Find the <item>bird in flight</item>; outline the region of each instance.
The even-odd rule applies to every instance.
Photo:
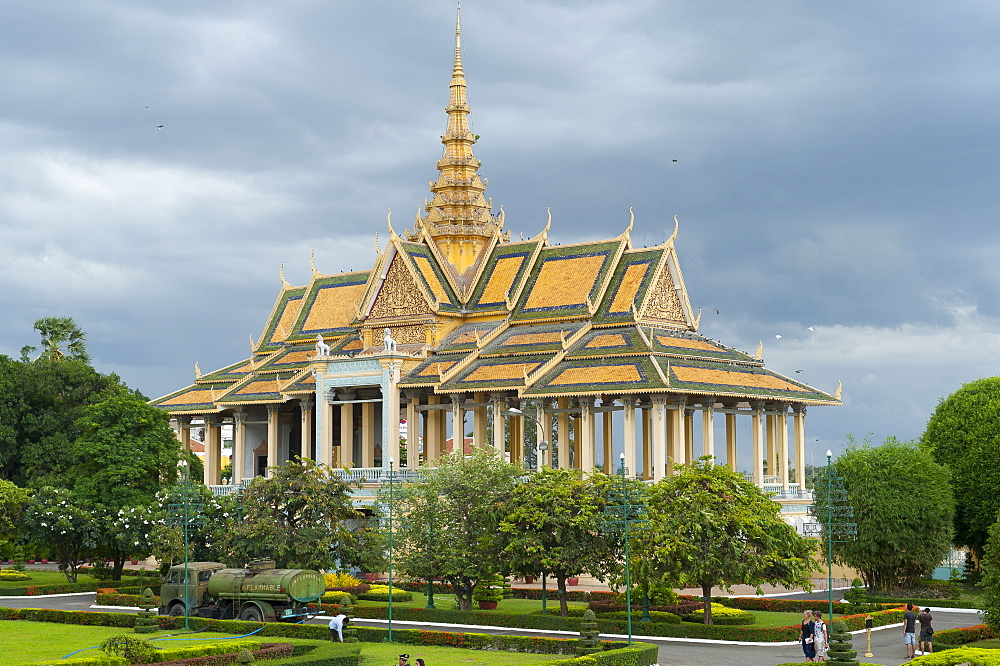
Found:
[[[775,338],[777,339],[781,339],[783,337],[779,334],[775,334]]]
[[[161,124],[159,125],[154,126],[155,129],[163,129],[164,125]]]
[[[804,371],[800,369],[799,369],[794,371],[797,373],[801,373]]]
[[[715,308],[715,314],[718,315],[720,314],[720,312],[718,308]]]

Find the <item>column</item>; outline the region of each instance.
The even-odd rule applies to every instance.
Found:
[[[524,418],[521,416],[510,416],[508,427],[509,431],[510,463],[522,467],[524,466]],[[519,402],[515,400],[511,400],[509,406],[521,408]]]
[[[374,467],[375,431],[376,426],[375,411],[375,403],[371,402],[363,402],[361,405],[362,419],[361,428],[361,468],[370,468]]]
[[[440,457],[442,450],[442,445],[444,438],[444,430],[442,426],[443,410],[437,409],[430,409],[425,411],[426,428],[427,432],[425,438],[424,446],[425,452],[425,462],[431,464]],[[442,398],[438,395],[428,395],[427,403],[429,407],[439,406]]]
[[[487,443],[487,408],[483,406],[476,406],[473,411],[473,442],[476,447],[484,447]],[[486,402],[486,396],[482,393],[476,393],[473,398],[475,402],[481,404]]]
[[[673,461],[676,464],[687,464],[689,461],[686,455],[687,451],[687,434],[688,430],[685,426],[687,421],[686,412],[686,399],[682,397],[673,399],[677,406],[674,416],[672,437],[677,453],[677,459]]]
[[[221,419],[216,416],[204,416],[205,428],[205,485],[221,485]]]
[[[795,463],[796,476],[795,480],[798,485],[798,490],[801,494],[805,489],[805,429],[806,406],[800,404],[793,407],[794,421]]]
[[[787,419],[787,406],[782,404],[776,420],[777,430],[778,454],[779,455],[778,466],[780,480],[782,487],[782,493],[787,494],[789,490],[789,455]]]
[[[613,456],[613,411],[606,411],[602,413],[602,442],[603,456],[602,469],[605,474],[613,474],[616,461]],[[614,401],[606,398],[602,398],[602,407],[612,407]]]
[[[572,445],[570,441],[569,413],[564,411],[557,412],[557,436],[559,459],[558,458],[559,467],[564,468],[571,468],[571,453]],[[557,407],[561,410],[568,409],[570,400],[566,397],[559,397],[557,400]]]
[[[340,405],[340,434],[339,459],[337,462],[342,466],[350,468],[355,466],[354,453],[354,402],[348,402]],[[340,393],[338,395],[339,400],[354,400],[357,394]]]
[[[191,428],[191,416],[177,416],[176,419],[178,424],[177,439],[181,442],[183,450],[187,451],[191,451],[191,438],[190,434]]]
[[[463,399],[457,394],[451,396],[452,406],[452,452],[457,451],[464,453],[464,444],[465,432],[464,419],[465,415],[462,406]]]
[[[695,459],[694,448],[694,408],[684,408],[684,431],[685,453],[685,459],[688,465]]]
[[[764,416],[763,403],[759,402],[750,403],[752,411],[751,421],[752,449],[753,481],[759,488],[763,488],[764,484],[763,447],[763,429],[765,420]]]
[[[571,415],[572,423],[573,427],[572,446],[574,463],[573,467],[576,469],[583,469],[582,464],[582,456],[581,445],[582,439],[581,435],[582,427],[582,416],[579,411]],[[578,407],[579,403],[571,400],[572,405]]]
[[[588,473],[594,471],[595,463],[595,421],[593,409],[595,400],[591,397],[580,398],[581,414],[578,420],[579,427],[578,431],[580,464],[580,469]]]
[[[651,455],[652,481],[657,482],[664,478],[667,473],[668,445],[668,413],[671,411],[667,409],[665,397],[655,397],[653,401],[651,412],[651,422],[652,438]]]
[[[545,404],[544,400],[539,400],[536,412],[536,417],[540,425],[537,431],[537,447],[545,446],[544,450],[539,449],[537,455],[537,465],[539,469],[549,464],[549,451],[551,447],[550,443],[552,428],[552,421],[551,416],[545,408]]]
[[[384,375],[384,383],[382,387],[382,413],[383,425],[382,430],[387,441],[382,442],[382,466],[384,470],[389,470],[389,459],[393,461],[395,469],[399,471],[402,467],[400,452],[400,392],[397,385],[402,361],[398,359],[380,359],[387,371]]]
[[[766,461],[767,459],[766,471],[767,475],[773,477],[778,475],[776,437],[775,417],[773,413],[767,413],[765,417],[766,449]]]
[[[323,458],[321,451],[318,457],[313,450],[313,431],[312,424],[313,400],[302,400],[300,403],[301,427],[300,425],[301,439],[301,458],[306,459],[312,459],[324,463],[328,462]]]
[[[233,430],[232,483],[239,484],[245,476],[246,440],[246,427],[245,423],[247,415],[247,411],[234,411]]]
[[[419,466],[420,450],[420,420],[417,408],[420,401],[420,391],[407,391],[406,421],[407,425],[406,447],[407,453],[407,469],[416,470]]]
[[[652,460],[653,456],[652,429],[652,409],[648,407],[641,407],[641,431],[643,458],[642,479],[649,480],[653,478],[653,469]]]
[[[492,446],[501,456],[505,450],[505,441],[506,426],[505,415],[506,405],[505,401],[498,397],[492,398],[493,430]]]
[[[636,475],[636,446],[635,407],[634,400],[630,397],[624,398],[624,409],[623,413],[624,431],[623,441],[625,460],[625,466],[629,475]]]
[[[715,456],[714,435],[714,402],[702,403],[702,449],[703,455],[710,456]]]
[[[267,407],[268,416],[267,421],[267,462],[268,470],[266,475],[269,478],[274,475],[270,468],[278,466],[278,447],[280,435],[280,405],[270,404]]]
[[[737,415],[733,413],[726,413],[725,416],[727,459],[729,466],[732,471],[738,471],[737,450]]]

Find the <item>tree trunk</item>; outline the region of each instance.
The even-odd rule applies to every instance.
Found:
[[[702,584],[702,588],[704,615],[704,624],[709,625],[713,624],[711,612],[712,611],[711,604],[711,591],[713,586],[710,584]]]
[[[124,565],[127,557],[123,555],[121,556],[115,556],[113,560],[112,581],[121,581]]]
[[[560,616],[568,616],[567,592],[566,587],[566,583],[568,576],[564,573],[556,575],[557,585],[557,595],[560,605]]]
[[[458,609],[462,611],[471,611],[472,605],[473,585],[468,582],[464,582],[460,583],[453,583]]]

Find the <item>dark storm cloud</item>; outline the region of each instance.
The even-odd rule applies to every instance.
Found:
[[[513,233],[537,234],[552,207],[554,242],[567,243],[619,234],[636,211],[635,244],[660,244],[671,232],[674,212],[682,222],[677,244],[692,300],[705,308],[703,333],[752,352],[763,339],[768,365],[831,391],[843,379],[846,407],[810,412],[810,430],[824,450],[848,432],[915,436],[940,395],[996,368],[1000,246],[995,229],[1000,148],[997,129],[1000,8],[995,3],[539,1],[465,3],[463,45],[477,147],[495,204],[503,203]],[[0,52],[0,281],[7,316],[0,323],[0,352],[11,354],[34,337],[30,323],[42,315],[73,315],[88,332],[96,362],[152,396],[188,384],[195,359],[205,370],[245,357],[280,287],[278,265],[293,284],[309,280],[309,252],[322,272],[367,268],[374,258],[372,239],[391,207],[397,230],[408,224],[436,174],[452,53],[452,2],[135,2],[91,1],[5,4]]]

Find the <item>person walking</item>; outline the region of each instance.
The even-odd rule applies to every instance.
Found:
[[[934,630],[932,627],[932,616],[929,608],[925,608],[921,614],[917,618],[920,625],[919,642],[919,650],[924,655],[933,653],[933,645],[932,643]]]
[[[813,662],[816,656],[816,651],[814,635],[814,631],[813,614],[811,610],[805,610],[803,613],[803,619],[801,623],[800,639],[805,657],[807,662]]]
[[[817,661],[825,662],[827,658],[827,651],[829,646],[828,631],[827,627],[822,618],[822,613],[819,611],[813,611],[813,625],[814,645],[816,652],[816,657]]]
[[[916,643],[916,635],[915,631],[916,617],[913,611],[913,603],[908,603],[906,612],[903,617],[903,631],[904,643],[906,650],[906,658],[911,659],[915,657]]]

